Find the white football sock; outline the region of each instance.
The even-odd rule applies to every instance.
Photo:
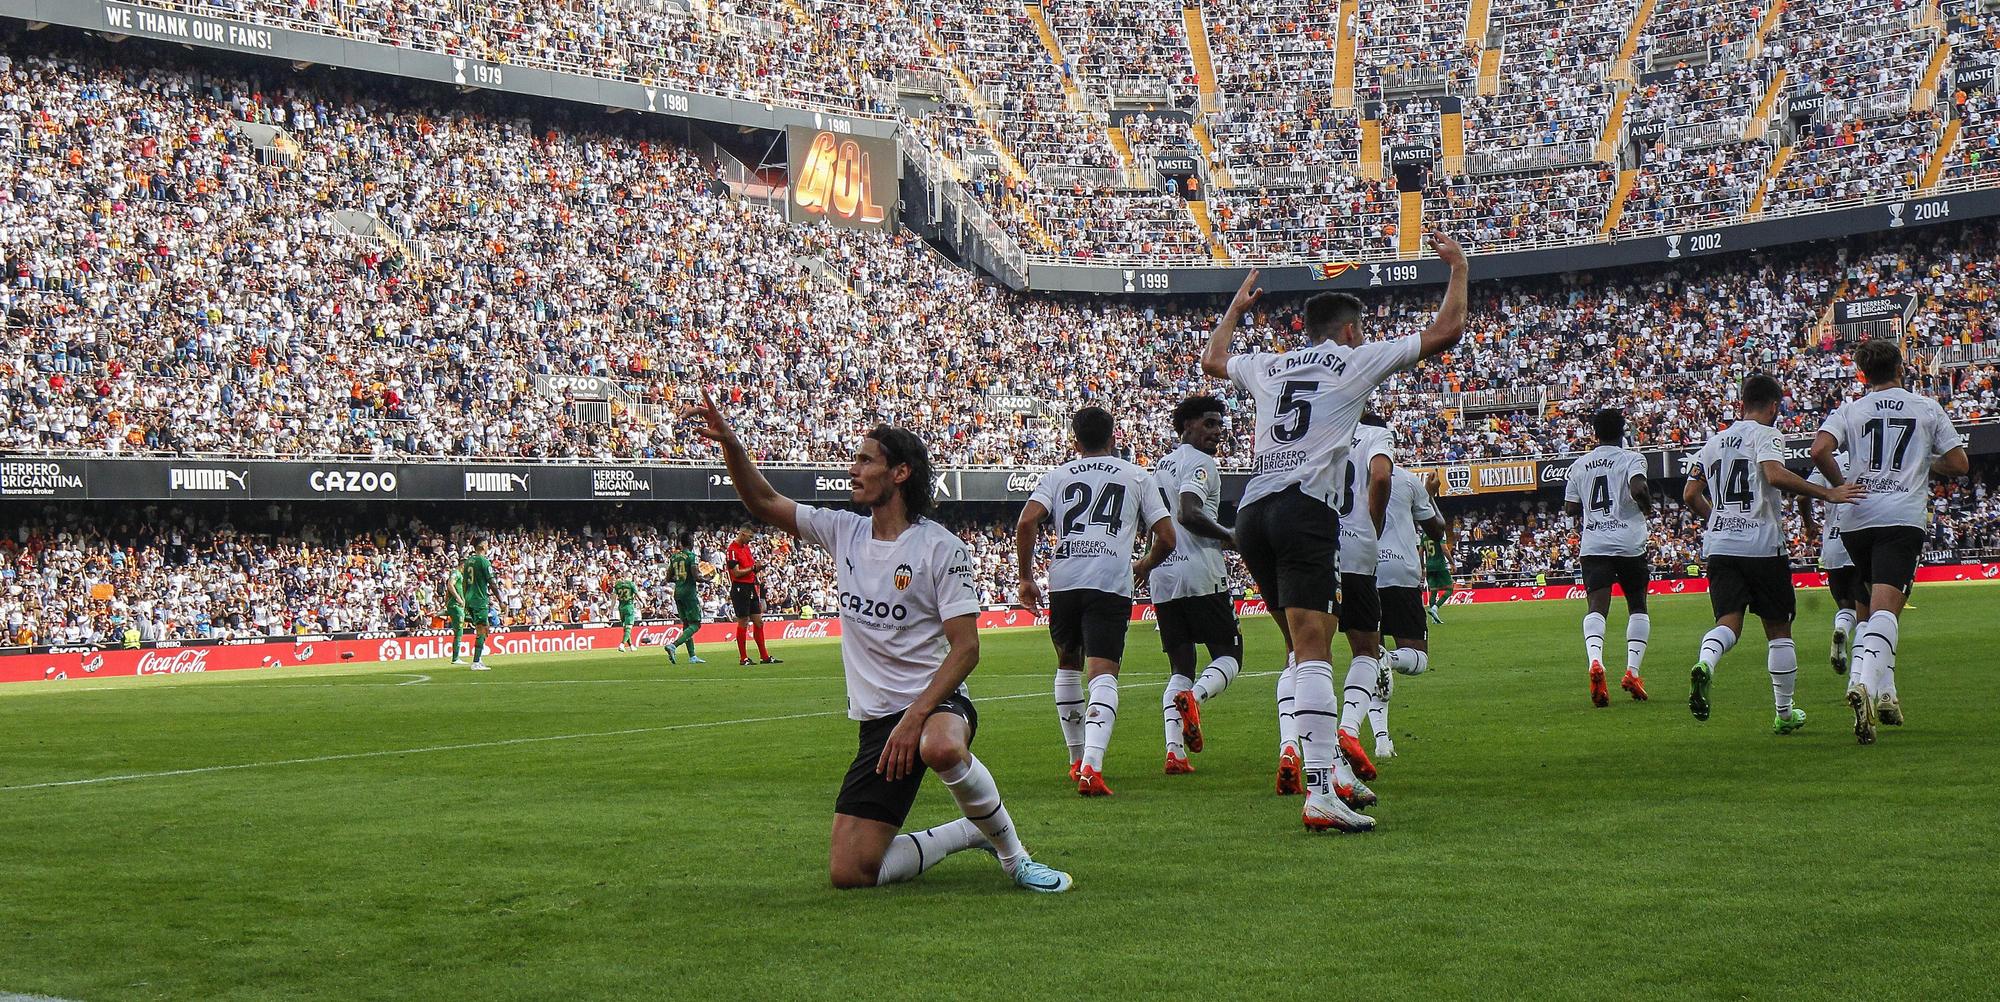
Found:
[[[1295,715],[1296,665],[1293,659],[1288,656],[1287,664],[1279,676],[1276,692],[1280,746],[1280,753],[1286,748],[1298,749],[1298,728]]]
[[[1166,754],[1171,757],[1185,757],[1183,725],[1182,715],[1176,705],[1174,697],[1179,693],[1191,689],[1191,684],[1185,676],[1173,673],[1168,680],[1162,701]]]
[[[1606,629],[1606,616],[1591,611],[1583,619],[1583,630],[1586,649],[1587,663],[1601,663]]]
[[[1379,664],[1376,658],[1365,656],[1356,656],[1352,661],[1344,682],[1341,702],[1339,730],[1358,735],[1358,729],[1375,685]]]
[[[1848,688],[1873,684],[1870,675],[1871,640],[1874,624],[1872,619],[1859,621],[1852,636],[1849,663]]]
[[[951,854],[983,844],[986,840],[977,827],[968,818],[960,818],[946,824],[922,831],[901,833],[892,840],[878,872],[878,886],[912,879]]]
[[[1776,711],[1782,715],[1792,709],[1797,670],[1795,642],[1788,638],[1768,641],[1767,667],[1772,683]]]
[[[1428,670],[1428,657],[1427,652],[1413,648],[1399,648],[1389,653],[1389,661],[1391,668],[1401,674],[1410,675],[1422,674]]]
[[[1838,609],[1834,617],[1833,628],[1835,632],[1851,639],[1857,618],[1856,612],[1851,609]]]
[[[1195,698],[1200,702],[1205,703],[1222,694],[1237,676],[1240,670],[1239,662],[1235,657],[1223,656],[1212,661],[1192,685]]]
[[[1083,765],[1101,772],[1105,753],[1117,717],[1119,698],[1118,678],[1114,675],[1105,674],[1091,677],[1088,682],[1088,707],[1083,719]]]
[[[1068,748],[1069,762],[1079,762],[1083,755],[1084,738],[1083,715],[1085,711],[1085,698],[1082,670],[1059,669],[1055,675],[1054,698],[1064,739]]]
[[[1634,674],[1638,673],[1643,662],[1650,639],[1650,616],[1645,613],[1633,613],[1628,616],[1626,633],[1627,645],[1627,671]]]
[[[1367,711],[1367,717],[1378,742],[1388,740],[1387,710],[1393,694],[1393,671],[1387,664],[1388,658],[1378,660],[1378,668],[1375,686],[1371,691]]]
[[[1896,695],[1894,672],[1897,645],[1899,640],[1899,620],[1896,614],[1884,610],[1873,613],[1869,620],[1869,643],[1871,648],[1869,690],[1873,696]]]
[[[956,771],[938,773],[966,818],[994,848],[1003,868],[1011,874],[1021,860],[1027,858],[1027,853],[1004,805],[996,784],[987,768],[974,756],[968,753],[965,760]]]
[[[1705,635],[1701,645],[1699,657],[1700,663],[1712,671],[1723,656],[1737,643],[1738,635],[1726,626],[1717,625]]]
[[[1326,661],[1314,660],[1299,663],[1296,668],[1295,697],[1295,716],[1307,792],[1331,793],[1331,769],[1338,754],[1336,729],[1339,717],[1339,699],[1334,690],[1331,664]]]

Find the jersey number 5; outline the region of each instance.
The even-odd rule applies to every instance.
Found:
[[[1122,484],[1107,484],[1092,506],[1093,493],[1089,483],[1073,482],[1064,488],[1063,499],[1066,505],[1061,526],[1063,536],[1081,533],[1087,524],[1107,526],[1109,533],[1115,535],[1122,530],[1124,505],[1126,498],[1126,487]]]
[[[1305,436],[1311,425],[1311,402],[1298,397],[1316,393],[1320,385],[1318,381],[1288,381],[1283,386],[1274,415],[1276,419],[1272,427],[1273,437],[1280,442],[1294,442]]]

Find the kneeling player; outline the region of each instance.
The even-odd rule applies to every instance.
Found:
[[[923,517],[931,504],[931,465],[923,442],[907,430],[880,425],[862,441],[850,466],[853,501],[869,510],[868,516],[799,504],[772,489],[707,393],[696,410],[706,423],[700,434],[720,444],[736,491],[753,517],[826,549],[834,559],[842,622],[841,654],[846,674],[849,716],[860,722],[859,751],[839,791],[828,866],[833,884],[841,888],[875,886],[913,878],[949,854],[974,847],[994,852],[1016,886],[1039,892],[1066,891],[1072,878],[1029,858],[988,769],[970,751],[978,716],[962,684],[978,663],[977,597],[966,547],[952,532]],[[919,790],[926,767],[937,772],[965,817],[925,831],[898,834]]]
[[[1162,646],[1172,671],[1163,696],[1164,735],[1166,746],[1165,772],[1170,775],[1194,772],[1186,753],[1203,751],[1204,741],[1199,708],[1222,693],[1239,673],[1243,642],[1228,592],[1223,548],[1234,545],[1230,532],[1216,521],[1221,499],[1221,478],[1215,458],[1226,434],[1224,402],[1212,396],[1193,396],[1178,404],[1171,419],[1182,444],[1157,463],[1153,481],[1173,514],[1176,548],[1150,575],[1149,586],[1154,601]],[[1195,644],[1206,646],[1211,661],[1196,678]]]
[[[1582,516],[1580,563],[1587,604],[1584,628],[1591,700],[1599,708],[1610,705],[1602,656],[1613,584],[1623,591],[1628,611],[1627,629],[1628,659],[1621,687],[1637,701],[1648,697],[1639,671],[1651,633],[1646,594],[1650,576],[1646,555],[1647,519],[1653,508],[1642,455],[1623,447],[1627,419],[1621,410],[1603,408],[1592,419],[1599,445],[1569,468],[1565,497],[1565,512]]]
[[[1427,539],[1442,544],[1447,527],[1420,475],[1399,466],[1393,471],[1383,531],[1379,541],[1379,559],[1376,580],[1381,610],[1381,635],[1394,638],[1395,647],[1382,662],[1368,708],[1368,716],[1376,737],[1375,759],[1391,758],[1396,755],[1388,724],[1388,706],[1393,696],[1394,674],[1418,675],[1428,670],[1427,625],[1421,594],[1422,577],[1419,562],[1419,526]]]
[[[1704,540],[1715,626],[1703,639],[1700,656],[1691,673],[1690,710],[1698,721],[1709,718],[1714,667],[1740,636],[1746,609],[1757,612],[1763,623],[1768,645],[1767,667],[1772,682],[1776,712],[1772,732],[1782,735],[1794,732],[1805,724],[1805,712],[1792,704],[1796,678],[1796,652],[1790,629],[1797,605],[1791,579],[1780,491],[1843,504],[1861,495],[1853,485],[1830,489],[1813,485],[1784,467],[1784,443],[1774,425],[1783,391],[1779,383],[1766,374],[1746,377],[1741,388],[1741,418],[1712,437],[1698,453],[1684,490],[1684,502],[1705,521]]]

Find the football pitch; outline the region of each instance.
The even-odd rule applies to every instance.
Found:
[[[125,999],[1536,998],[1974,997],[1994,992],[1999,911],[2000,713],[1990,694],[1998,587],[1923,585],[1903,623],[1900,682],[1909,723],[1860,748],[1825,653],[1831,609],[1823,592],[1801,593],[1799,702],[1812,717],[1802,733],[1776,738],[1761,635],[1755,628],[1719,668],[1713,719],[1697,724],[1686,709],[1688,668],[1710,619],[1705,598],[1655,599],[1648,702],[1589,706],[1576,601],[1450,608],[1433,634],[1433,673],[1400,681],[1390,719],[1400,757],[1382,764],[1375,834],[1313,837],[1299,827],[1299,799],[1274,797],[1276,632],[1267,619],[1249,620],[1246,675],[1203,712],[1209,742],[1193,776],[1163,777],[1159,701],[1166,670],[1150,626],[1133,626],[1105,801],[1075,796],[1049,695],[1053,664],[1041,630],[988,633],[970,686],[982,718],[975,749],[991,768],[1032,853],[1076,877],[1073,893],[1047,897],[1013,890],[986,854],[961,853],[905,886],[843,893],[828,888],[824,866],[832,800],[855,743],[833,642],[773,645],[787,664],[744,669],[718,644],[705,667],[669,666],[660,652],[497,658],[482,676],[426,661],[278,676],[255,672],[6,686],[0,697],[0,991],[96,1002]],[[910,820],[918,828],[956,815],[942,785],[930,780]],[[1621,652],[1623,612],[1613,611],[1609,648]]]

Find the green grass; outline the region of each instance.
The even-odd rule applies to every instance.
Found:
[[[984,854],[955,856],[911,885],[836,893],[823,876],[831,800],[854,747],[833,644],[786,644],[782,667],[669,667],[658,654],[500,658],[488,676],[419,663],[282,677],[252,673],[7,686],[0,701],[0,990],[81,999],[1137,998],[1414,997],[1592,998],[1969,997],[1993,991],[2000,758],[1988,643],[2000,588],[1927,586],[1903,623],[1901,681],[1910,724],[1858,748],[1824,651],[1830,611],[1822,592],[1802,597],[1800,701],[1813,718],[1798,736],[1771,736],[1770,692],[1755,631],[1720,667],[1713,719],[1698,725],[1685,709],[1687,667],[1708,624],[1705,599],[1656,600],[1648,704],[1588,705],[1576,602],[1453,608],[1434,637],[1436,671],[1401,685],[1391,718],[1401,756],[1383,766],[1375,835],[1312,837],[1300,831],[1297,800],[1273,797],[1275,629],[1249,622],[1251,673],[1205,711],[1210,743],[1193,777],[1160,776],[1159,657],[1150,628],[1134,628],[1121,717],[1105,772],[1119,795],[1103,802],[1075,797],[1049,699],[1047,639],[1037,631],[990,635],[972,688],[983,718],[977,745],[1037,857],[1075,873],[1075,892],[1052,898],[1013,891]],[[24,784],[456,745],[466,747],[40,789]],[[950,798],[930,782],[911,820],[922,826],[951,817]],[[513,738],[600,735],[495,746]]]

